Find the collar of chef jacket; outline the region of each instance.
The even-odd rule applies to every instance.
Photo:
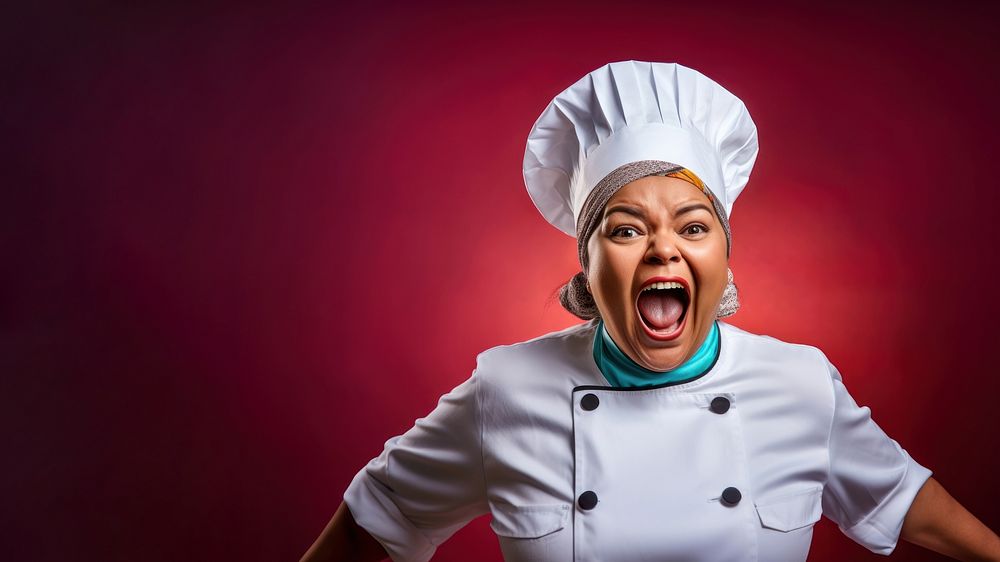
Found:
[[[594,338],[593,353],[595,362],[612,387],[641,387],[693,380],[708,371],[717,361],[720,347],[719,342],[720,337],[717,321],[713,321],[709,332],[694,355],[677,368],[662,372],[646,369],[627,356],[615,343],[602,320],[598,320],[598,336]]]

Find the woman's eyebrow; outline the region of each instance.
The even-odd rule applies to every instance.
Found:
[[[637,217],[638,218],[645,220],[646,216],[641,208],[620,204],[606,209],[604,216],[607,217],[616,212],[623,212]]]
[[[620,204],[607,208],[604,216],[606,217],[616,212],[623,212],[645,220],[646,216],[642,208]],[[711,213],[711,209],[702,203],[697,202],[692,204],[681,207],[674,212],[673,216],[676,217],[695,210],[702,209]]]
[[[701,203],[693,203],[693,204],[682,207],[676,210],[673,217],[676,217],[688,212],[690,212],[698,209],[702,209],[711,213],[711,210],[705,205]]]

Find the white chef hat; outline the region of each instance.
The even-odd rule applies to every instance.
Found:
[[[535,205],[547,221],[570,236],[577,236],[577,222],[588,195],[603,178],[625,164],[647,160],[665,161],[688,169],[704,181],[730,218],[735,199],[746,185],[758,151],[756,128],[743,102],[715,82],[695,70],[673,63],[655,63],[630,60],[607,64],[589,73],[554,98],[536,121],[528,136],[523,165],[524,182]]]

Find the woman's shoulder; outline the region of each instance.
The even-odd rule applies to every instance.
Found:
[[[774,336],[754,333],[720,321],[723,340],[723,353],[727,353],[725,347],[728,342],[730,381],[746,381],[758,390],[766,390],[766,394],[775,397],[779,396],[803,404],[812,404],[818,412],[829,412],[833,398],[833,379],[839,376],[823,351],[815,345],[784,340]]]
[[[513,373],[530,373],[530,378],[536,380],[540,378],[549,379],[561,372],[566,374],[592,370],[587,362],[593,363],[592,354],[593,339],[597,328],[597,320],[590,320],[561,329],[536,336],[526,340],[494,346],[479,353],[477,357],[477,371],[481,377],[490,374],[501,374],[504,379],[518,378]],[[539,377],[540,372],[551,376]]]
[[[814,345],[789,341],[771,335],[755,333],[720,320],[719,325],[724,342],[728,342],[736,354],[740,355],[749,354],[778,359],[786,361],[790,358],[800,358],[807,361],[824,363],[828,361],[824,352],[818,347]]]
[[[493,346],[479,353],[479,359],[512,359],[520,357],[536,358],[546,356],[546,352],[568,351],[572,349],[591,345],[597,326],[597,320],[594,319],[536,336],[526,340]]]

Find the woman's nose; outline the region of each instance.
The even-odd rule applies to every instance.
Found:
[[[645,258],[648,263],[666,263],[670,261],[680,261],[680,254],[676,244],[669,236],[655,236],[650,238],[650,243]]]

